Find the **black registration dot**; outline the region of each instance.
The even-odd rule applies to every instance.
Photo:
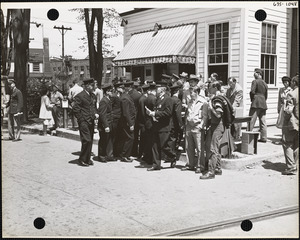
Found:
[[[45,220],[42,218],[37,218],[33,221],[35,222],[33,223],[35,228],[39,229],[43,229],[45,225]]]
[[[59,16],[59,12],[55,9],[50,9],[47,14],[48,19],[52,20],[53,21],[57,20]]]
[[[261,9],[257,10],[255,13],[255,17],[257,21],[264,21],[266,19],[267,15],[265,11]]]
[[[241,227],[243,231],[250,231],[251,230],[253,225],[251,221],[249,220],[244,220],[243,222],[242,220]]]

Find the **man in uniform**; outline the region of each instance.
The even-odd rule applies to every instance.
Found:
[[[149,110],[151,109],[146,108],[146,113],[153,118],[153,144],[152,148],[153,162],[153,166],[147,169],[148,171],[161,170],[162,151],[169,159],[175,159],[176,155],[171,149],[168,145],[168,141],[170,136],[170,122],[172,115],[172,99],[166,95],[167,86],[167,82],[158,82],[156,86],[156,95],[157,99],[155,104],[154,111]]]
[[[170,87],[172,103],[173,103],[172,110],[172,117],[170,123],[170,127],[171,129],[170,134],[169,143],[168,143],[174,153],[176,154],[176,150],[177,150],[180,143],[182,133],[183,129],[183,125],[181,113],[182,111],[182,104],[179,98],[179,91],[181,87],[182,86],[176,83],[174,85]],[[174,167],[177,159],[176,158],[174,159],[170,159],[171,165],[171,167]]]
[[[112,127],[113,123],[112,116],[112,104],[111,99],[113,87],[113,85],[109,84],[102,86],[104,96],[100,101],[98,110],[99,118],[98,124],[99,134],[100,139],[99,140],[98,147],[98,151],[99,161],[104,162],[108,160],[112,160],[113,158],[113,150],[112,131],[113,131]]]
[[[99,117],[96,110],[96,99],[93,93],[94,87],[94,80],[95,79],[92,78],[83,80],[84,90],[75,96],[74,101],[73,110],[78,122],[81,141],[82,146],[81,147],[81,151],[80,155],[79,160],[80,165],[85,166],[93,165],[93,161],[90,159],[93,141],[94,127],[94,120]]]
[[[151,164],[153,163],[152,156],[152,148],[153,122],[153,118],[147,114],[145,116],[145,142],[144,155],[142,159],[145,163]],[[149,83],[149,88],[147,91],[147,97],[145,101],[145,110],[148,109],[152,111],[154,111],[154,109],[156,101],[156,84],[152,82],[153,83]]]
[[[136,116],[136,110],[135,105],[133,100],[128,93],[130,89],[130,86],[134,83],[129,81],[124,83],[124,91],[121,95],[120,97],[121,105],[121,115],[120,122],[122,129],[120,139],[121,137],[121,151],[120,158],[121,156],[121,161],[128,162],[132,162],[132,159],[130,157],[132,150],[134,138],[134,128]]]
[[[147,91],[148,90],[150,86],[148,85],[142,85],[141,88],[143,92],[142,96],[139,99],[138,109],[137,116],[136,125],[139,129],[140,130],[140,134],[139,151],[138,158],[143,158],[141,157],[145,155],[145,122],[146,120],[145,103],[148,96]]]
[[[130,82],[133,83],[129,86],[128,87],[129,91],[128,92],[129,95],[132,99],[134,103],[136,113],[138,112],[139,100],[142,95],[141,93],[137,91],[138,86],[139,88],[139,83],[137,82]],[[138,139],[139,137],[139,126],[138,121],[135,121],[134,132],[134,136],[133,145],[132,149],[131,156],[136,157],[138,157],[138,153],[139,143]]]
[[[252,81],[250,94],[251,104],[250,110],[248,115],[253,117],[252,118],[250,122],[250,131],[252,131],[254,127],[257,117],[259,118],[260,137],[261,138],[257,141],[265,143],[267,142],[267,135],[266,114],[267,106],[266,102],[268,95],[268,86],[262,78],[263,73],[261,69],[256,68],[254,74],[254,78],[256,79]]]
[[[11,89],[10,94],[9,102],[7,103],[6,107],[9,107],[8,112],[8,125],[9,139],[13,141],[20,141],[21,127],[21,119],[23,108],[23,98],[22,93],[18,88],[17,90],[15,82],[13,79],[9,79],[8,82],[10,89]],[[16,126],[16,134],[15,131],[15,124]]]

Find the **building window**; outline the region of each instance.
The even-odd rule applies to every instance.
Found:
[[[39,63],[33,63],[33,72],[40,72],[40,67]]]
[[[77,71],[78,70],[78,66],[76,66],[73,68]]]
[[[58,71],[61,71],[61,67],[58,67]]]
[[[89,70],[89,66],[86,66],[87,70],[88,72]]]
[[[263,78],[267,84],[275,84],[276,74],[277,57],[276,52],[277,38],[276,40],[277,30],[277,26],[273,24],[266,23],[262,23],[262,28],[261,49],[261,68],[263,71]]]
[[[208,67],[209,75],[214,72],[218,73],[219,79],[220,80],[222,80],[224,84],[227,84],[228,72],[228,63],[229,41],[229,22],[223,22],[225,23],[221,23],[209,25],[209,46],[208,63]]]
[[[84,71],[84,66],[79,67],[81,68],[81,71]]]

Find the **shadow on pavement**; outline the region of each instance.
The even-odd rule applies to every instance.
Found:
[[[72,155],[80,156],[81,151],[77,151],[79,152],[73,152]]]
[[[286,168],[286,164],[277,162],[278,163],[273,163],[269,161],[265,161],[267,160],[263,161],[264,164],[262,166],[263,168],[272,170],[280,172],[283,172]]]
[[[282,138],[268,138],[269,141],[271,141],[271,143],[277,145],[281,145],[282,144],[281,139]]]
[[[68,163],[72,164],[76,164],[79,165],[79,159],[75,159],[68,162]]]

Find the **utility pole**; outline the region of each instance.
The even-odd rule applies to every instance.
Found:
[[[58,29],[62,35],[62,68],[64,72],[64,78],[67,76],[66,72],[64,54],[64,36],[67,31],[68,30],[72,30],[72,28],[64,27],[64,25],[60,26],[62,27],[58,27],[54,26],[54,29]],[[67,108],[63,106],[62,105],[63,109],[63,127],[66,128],[67,128],[68,124],[67,112]],[[67,79],[63,79],[63,92],[65,95],[65,88],[66,80]]]

